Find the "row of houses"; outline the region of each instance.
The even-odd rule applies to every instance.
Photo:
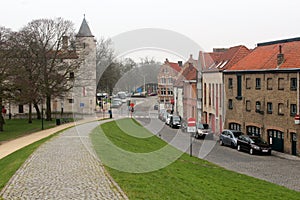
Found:
[[[300,93],[300,38],[293,38],[291,39],[281,40],[257,44],[257,47],[251,50],[246,47],[241,45],[225,49],[214,49],[213,52],[204,52],[200,51],[196,60],[191,56],[183,65],[181,62],[175,63],[165,61],[158,76],[158,101],[176,114],[181,116],[184,121],[191,117],[195,118],[200,122],[209,124],[216,135],[218,135],[225,129],[231,129],[240,130],[246,134],[260,136],[269,142],[272,146],[273,150],[294,155],[300,155],[300,127],[299,123]]]

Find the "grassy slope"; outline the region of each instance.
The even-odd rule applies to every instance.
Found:
[[[0,132],[0,142],[5,141],[6,141],[20,137],[37,131],[40,131],[42,127],[42,123],[41,120],[33,120],[33,123],[29,124],[27,120],[28,119],[13,119],[11,120],[6,120],[5,123],[6,123],[4,126],[4,132]],[[56,125],[55,122],[56,121],[44,121],[44,127],[45,129],[54,127]]]
[[[180,158],[165,168],[151,172],[138,174],[119,171],[108,167],[106,167],[109,172],[114,179],[131,199],[300,199],[300,193],[271,183],[233,172],[229,171],[203,160],[183,154]],[[109,122],[101,126],[102,128],[95,129],[92,135],[93,144],[101,160],[105,154],[110,152],[107,145],[102,144],[101,136],[101,132],[105,134],[114,144],[123,149],[133,152],[150,152],[160,148],[167,143],[154,136],[145,139],[133,137],[126,134],[117,126],[116,122]],[[134,123],[129,119],[124,119],[121,123],[127,123],[132,125]],[[136,127],[132,130],[139,131]],[[138,132],[132,134],[137,136]]]

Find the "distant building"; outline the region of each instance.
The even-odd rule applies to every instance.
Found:
[[[157,87],[158,95],[158,101],[160,104],[164,104],[165,108],[168,109],[174,109],[172,104],[170,104],[174,101],[173,86],[176,77],[181,70],[180,62],[178,63],[169,62],[167,58],[163,65],[161,65],[160,71],[157,78],[158,82],[158,89]]]

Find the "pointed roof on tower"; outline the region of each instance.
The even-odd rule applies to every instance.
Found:
[[[81,26],[77,35],[75,36],[80,37],[94,37],[92,34],[87,22],[85,18],[85,14],[84,17],[84,18],[82,22]]]

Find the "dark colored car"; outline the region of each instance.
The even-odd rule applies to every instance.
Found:
[[[170,118],[169,126],[173,128],[180,128],[181,126],[181,118],[178,116],[174,115],[173,114]]]
[[[219,142],[221,146],[224,145],[230,146],[234,148],[238,147],[237,146],[237,139],[240,135],[244,135],[243,134],[241,131],[235,130],[223,130],[221,134],[220,133]]]
[[[238,137],[237,142],[237,150],[240,151],[245,151],[250,153],[251,155],[256,154],[266,154],[271,155],[271,148],[267,142],[261,138],[257,136],[242,135]]]
[[[158,104],[155,104],[154,106],[154,110],[158,110],[159,107]]]

